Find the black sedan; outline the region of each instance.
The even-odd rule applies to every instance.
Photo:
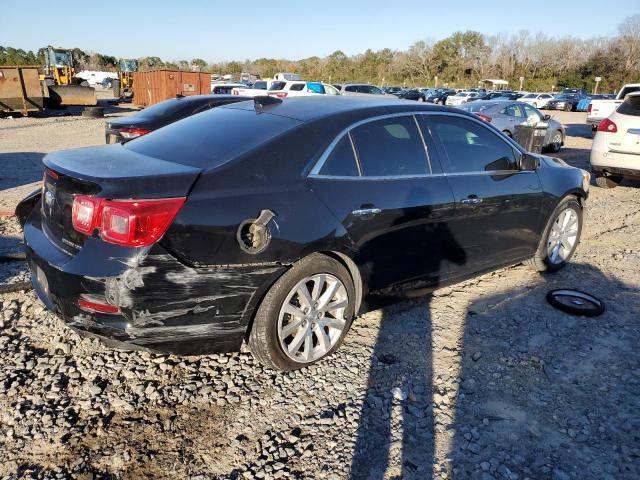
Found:
[[[175,98],[164,101],[144,109],[133,115],[108,121],[105,126],[106,144],[125,142],[192,115],[219,106],[246,100],[248,98],[232,95],[196,95]]]
[[[425,101],[425,96],[423,92],[417,89],[404,89],[399,92],[395,93],[398,98],[423,102]]]
[[[579,102],[584,98],[588,98],[578,93],[562,93],[547,102],[544,109],[554,110],[575,111]]]
[[[290,370],[312,364],[337,350],[355,317],[366,311],[379,296],[419,288],[437,288],[497,268],[525,261],[539,271],[557,271],[571,258],[579,242],[590,174],[553,158],[528,153],[494,127],[469,113],[439,106],[401,102],[389,98],[335,97],[295,97],[284,101],[268,97],[216,108],[180,121],[128,143],[49,153],[43,160],[46,169],[42,188],[23,201],[18,208],[33,285],[42,302],[76,329],[150,351],[190,354],[238,350],[244,340],[258,360],[275,369]]]

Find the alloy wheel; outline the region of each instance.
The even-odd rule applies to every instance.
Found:
[[[562,143],[562,135],[560,132],[556,132],[553,137],[551,144],[551,145],[553,152],[557,152],[561,149]]]
[[[552,225],[547,241],[547,253],[549,261],[554,264],[559,264],[567,260],[576,244],[579,227],[579,218],[577,212],[571,208],[567,208],[561,211]]]
[[[300,363],[310,363],[328,354],[333,347],[339,340],[347,324],[345,316],[349,301],[345,286],[336,276],[326,273],[320,273],[305,278],[296,284],[287,295],[279,313],[277,328],[278,339],[283,352],[291,359]]]

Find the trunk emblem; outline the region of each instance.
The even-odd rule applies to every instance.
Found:
[[[48,189],[45,193],[45,203],[49,206],[51,206],[53,204],[55,197],[53,193],[49,190]]]

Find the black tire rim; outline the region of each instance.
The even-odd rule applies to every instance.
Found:
[[[546,297],[548,302],[555,308],[569,314],[583,316],[592,317],[601,315],[605,309],[604,302],[592,295],[578,290],[570,289],[556,289],[548,292]]]

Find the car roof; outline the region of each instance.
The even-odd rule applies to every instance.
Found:
[[[361,111],[364,117],[370,114],[384,114],[407,111],[433,111],[450,112],[452,108],[407,100],[402,100],[385,96],[304,96],[288,98],[280,102],[266,105],[259,109],[259,112],[291,118],[299,121],[306,122],[343,114]],[[260,97],[256,97],[255,101],[245,101],[222,106],[217,108],[225,108],[249,110],[255,110]]]

